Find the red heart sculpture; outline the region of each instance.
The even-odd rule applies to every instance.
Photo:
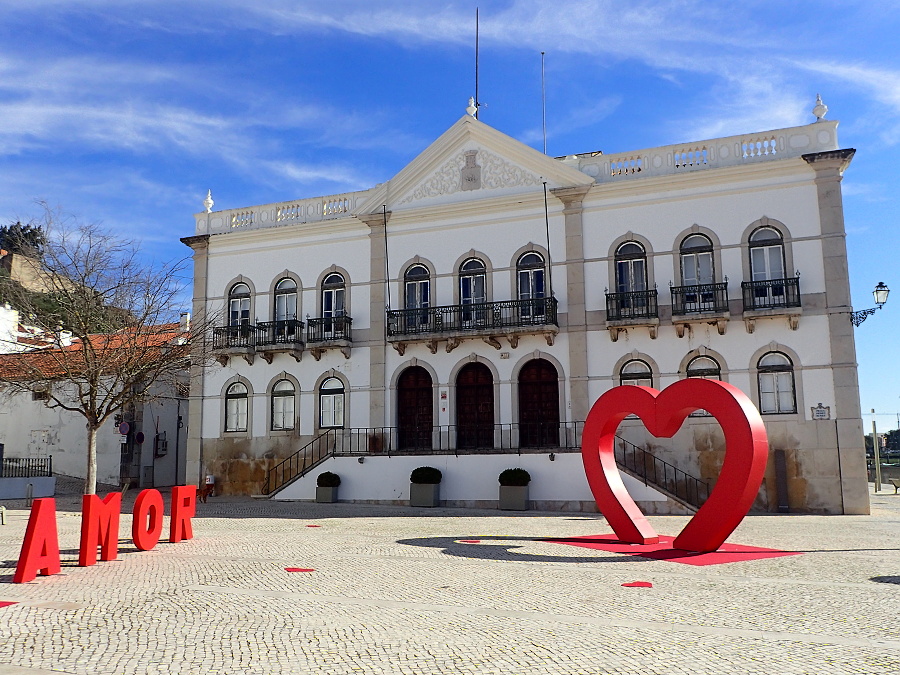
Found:
[[[660,392],[648,387],[627,385],[613,388],[602,395],[591,408],[583,431],[582,456],[587,479],[599,509],[621,541],[636,544],[658,543],[658,536],[624,487],[614,456],[615,433],[621,421],[631,413],[640,417],[648,431],[656,437],[673,437],[690,413],[702,408],[714,416],[722,428],[727,446],[721,474],[708,499],[672,543],[674,549],[702,552],[717,551],[751,508],[763,479],[768,455],[767,435],[760,415],[750,399],[740,389],[721,381],[690,378],[675,383]]]

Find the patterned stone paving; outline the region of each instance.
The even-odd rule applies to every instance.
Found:
[[[578,514],[502,514],[497,511],[280,503],[221,496],[199,505],[193,540],[138,553],[129,540],[131,516],[122,515],[120,559],[87,568],[76,567],[81,501],[76,493],[58,498],[63,574],[20,585],[10,583],[28,515],[22,502],[8,502],[8,524],[0,527],[0,601],[17,603],[0,608],[0,675],[176,673],[181,674],[365,674],[524,673],[571,674],[793,674],[900,673],[900,495],[874,495],[872,517],[760,516],[746,519],[730,542],[806,552],[796,556],[697,567],[545,542],[539,539],[607,533],[609,529],[601,516]],[[660,515],[649,519],[662,534],[676,534],[687,519]],[[623,582],[650,581],[653,588],[625,588]],[[122,510],[129,511],[136,494],[128,493]],[[284,568],[313,568],[313,572],[287,572]]]

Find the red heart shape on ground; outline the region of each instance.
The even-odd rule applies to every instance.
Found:
[[[673,548],[701,552],[714,551],[726,540],[750,509],[763,479],[768,455],[768,440],[760,414],[748,397],[739,389],[721,381],[690,378],[672,384],[661,392],[648,387],[625,385],[608,390],[593,405],[585,423],[582,446],[582,457],[588,482],[600,510],[621,541],[637,544],[658,543],[658,536],[624,487],[614,456],[615,433],[622,420],[631,414],[637,415],[652,435],[663,438],[672,437],[680,428],[688,415],[698,409],[706,410],[719,422],[725,438],[726,453],[719,479],[707,500],[673,542]]]

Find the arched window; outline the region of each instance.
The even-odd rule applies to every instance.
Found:
[[[760,402],[760,413],[767,414],[797,413],[793,367],[789,357],[779,352],[768,352],[759,359],[758,366],[758,378]]]
[[[485,321],[486,316],[485,308],[481,307],[474,310],[465,306],[469,305],[485,303],[486,299],[486,270],[484,262],[476,258],[471,258],[462,263],[459,269],[459,293],[460,303],[463,307],[462,314],[462,321],[466,324]]]
[[[408,327],[427,325],[429,321],[429,314],[427,309],[430,305],[430,272],[424,265],[416,264],[409,267],[404,276],[404,283],[405,287],[404,294],[405,310],[423,310],[418,312],[410,313],[407,316]]]
[[[652,387],[652,371],[649,365],[644,360],[635,359],[627,362],[621,367],[620,374],[620,385],[634,385]]]
[[[324,339],[330,339],[343,334],[344,324],[343,318],[346,312],[346,283],[344,278],[340,273],[334,272],[329,274],[323,279],[321,293],[321,316],[323,320]]]
[[[250,289],[248,285],[244,283],[237,283],[229,290],[229,326],[249,326],[250,322]]]
[[[682,282],[683,286],[695,286],[715,283],[713,252],[713,245],[709,238],[700,234],[692,234],[684,239],[680,248]]]
[[[322,282],[322,318],[333,318],[345,316],[345,298],[346,286],[344,277],[340,274],[335,272],[327,275]]]
[[[751,271],[753,281],[767,281],[785,279],[785,266],[783,237],[779,231],[771,227],[760,227],[753,232],[749,239]]]
[[[713,358],[706,356],[697,356],[688,363],[686,370],[686,374],[688,378],[710,379],[721,380],[721,368],[718,362]],[[711,416],[706,410],[699,409],[690,414],[692,416]]]
[[[243,432],[247,431],[248,425],[248,388],[242,383],[236,382],[228,387],[225,397],[225,431],[230,432]]]
[[[799,306],[799,291],[796,279],[786,280],[786,270],[783,238],[780,232],[772,227],[765,226],[754,230],[749,239],[749,247],[751,278],[750,284],[745,284],[745,309],[762,309],[776,307]],[[753,289],[748,296],[748,285]]]
[[[646,251],[639,243],[633,241],[624,243],[618,247],[615,256],[617,293],[629,293],[647,291]]]
[[[321,384],[319,394],[320,421],[319,428],[340,428],[344,426],[344,384],[337,378],[332,377],[327,379]]]
[[[521,302],[520,315],[524,318],[539,318],[544,316],[546,312],[546,302],[542,299],[546,298],[545,271],[545,259],[539,254],[533,251],[524,254],[517,260],[517,282],[518,298]]]
[[[276,431],[285,430],[292,430],[295,426],[295,386],[288,380],[284,379],[276,382],[272,389],[271,400],[271,429]]]
[[[274,320],[278,322],[288,321],[297,319],[297,285],[291,278],[283,278],[276,284],[274,292]]]
[[[416,264],[408,268],[404,276],[405,284],[405,308],[410,309],[427,308],[430,303],[430,274],[428,269],[424,265]]]
[[[686,368],[687,377],[692,378],[710,379],[721,380],[721,367],[715,359],[707,356],[697,356],[690,361]]]

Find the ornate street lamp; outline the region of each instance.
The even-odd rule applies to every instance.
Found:
[[[873,291],[873,295],[877,306],[873,308],[851,312],[850,319],[853,325],[857,327],[864,322],[866,318],[882,307],[887,301],[890,290],[883,282],[879,282]]]

